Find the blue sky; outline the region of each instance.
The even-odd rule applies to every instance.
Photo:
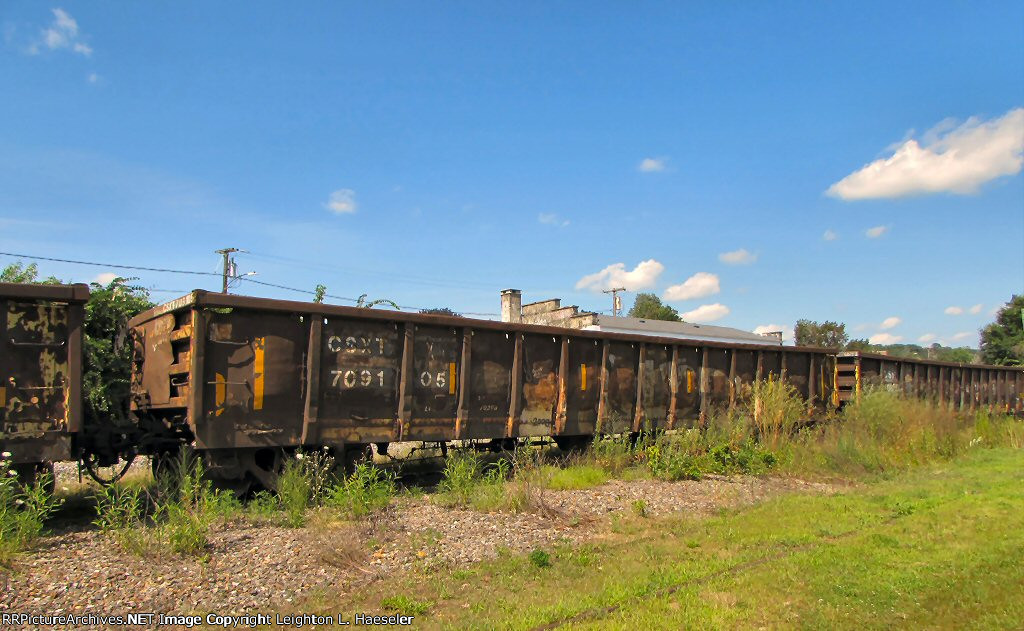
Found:
[[[657,293],[692,320],[745,328],[790,328],[797,318],[844,321],[854,337],[977,345],[977,330],[1024,282],[1024,4],[1008,3],[413,3],[47,3],[2,1],[0,5],[0,252],[206,272],[218,271],[218,247],[243,247],[237,266],[256,280],[308,290],[323,282],[332,296],[388,298],[412,307],[448,306],[467,313],[497,313],[501,288],[521,288],[526,302],[554,297],[597,311],[611,306],[600,290],[612,284]],[[138,272],[160,301],[196,287],[218,289],[219,278]],[[76,282],[117,270],[40,261],[41,270]],[[302,299],[302,294],[238,281],[234,292]]]

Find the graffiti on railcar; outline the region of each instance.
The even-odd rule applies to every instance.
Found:
[[[470,367],[470,381],[468,393],[468,411],[470,419],[466,438],[485,438],[501,435],[506,428],[510,401],[511,375],[515,343],[512,335],[504,332],[474,331],[472,339]]]
[[[651,345],[646,349],[643,375],[642,393],[645,429],[663,429],[666,425],[666,421],[670,404],[672,369],[671,363],[672,355],[670,347],[666,346]]]
[[[636,368],[638,360],[638,350],[636,344],[612,342],[609,347],[607,372],[608,376],[608,384],[606,389],[607,405],[605,418],[601,419],[602,431],[609,433],[621,433],[631,431],[633,424],[637,391],[636,384]]]
[[[707,369],[707,396],[709,405],[717,409],[722,409],[729,405],[730,399],[729,374],[730,368],[730,351],[726,349],[715,349],[707,349],[708,364]]]
[[[523,344],[523,382],[522,411],[520,417],[519,434],[524,436],[541,435],[551,431],[558,394],[558,373],[561,347],[558,338],[550,336],[526,335]]]

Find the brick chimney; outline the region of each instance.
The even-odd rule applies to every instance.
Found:
[[[518,323],[522,321],[522,300],[521,291],[517,289],[506,289],[501,291],[501,318],[503,322]]]

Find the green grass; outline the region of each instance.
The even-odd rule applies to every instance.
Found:
[[[757,506],[702,519],[677,516],[666,518],[626,517],[595,546],[553,548],[542,567],[529,555],[510,555],[467,569],[436,573],[429,582],[415,576],[393,576],[330,604],[330,610],[381,610],[387,597],[399,593],[414,601],[434,604],[416,618],[417,628],[524,629],[563,622],[575,628],[813,628],[817,629],[906,628],[1016,628],[1024,618],[1024,482],[1024,450],[978,448],[953,461],[923,466],[831,496],[800,494],[782,496]]]
[[[540,473],[541,484],[546,488],[554,490],[572,490],[588,488],[603,484],[611,478],[609,472],[593,464],[571,464],[565,467],[546,465],[541,468]]]

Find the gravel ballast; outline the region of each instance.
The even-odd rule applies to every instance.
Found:
[[[828,485],[779,478],[713,477],[700,481],[668,482],[650,480],[614,481],[584,490],[542,491],[540,512],[521,513],[483,512],[440,506],[431,495],[397,498],[385,512],[357,523],[333,521],[324,514],[313,515],[305,528],[293,529],[241,521],[217,525],[210,532],[206,561],[165,552],[143,556],[125,552],[117,542],[84,524],[43,538],[36,547],[18,559],[15,570],[5,576],[0,612],[60,614],[152,612],[169,613],[215,613],[270,612],[316,590],[344,591],[375,578],[431,564],[455,567],[496,557],[502,550],[521,552],[563,544],[575,545],[593,538],[606,528],[611,514],[634,511],[636,500],[642,500],[645,513],[654,516],[676,513],[705,514],[721,508],[748,505],[783,492],[832,492]]]

